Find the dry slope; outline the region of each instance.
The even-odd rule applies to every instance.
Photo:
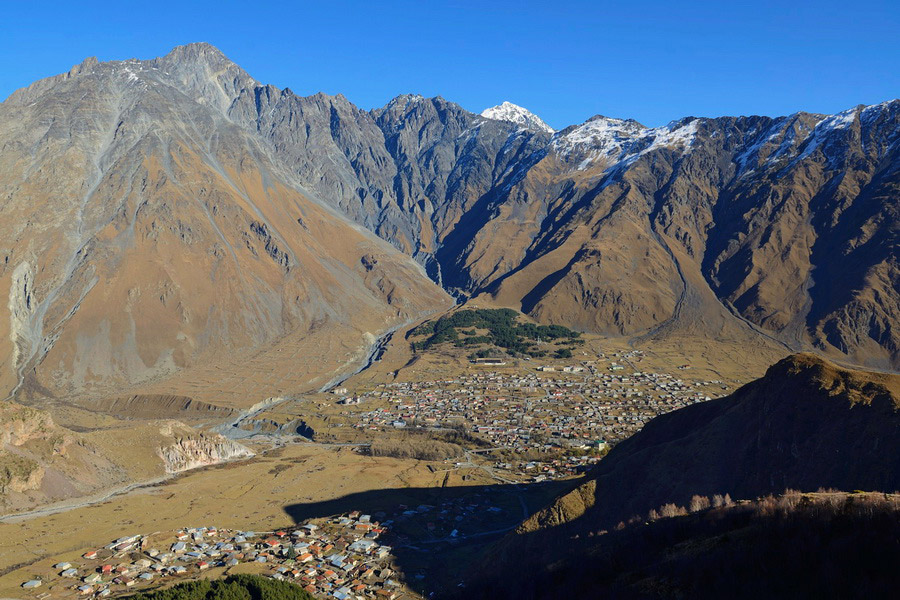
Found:
[[[294,176],[255,135],[234,123],[225,113],[240,91],[257,84],[245,73],[209,45],[181,47],[159,60],[100,63],[90,58],[67,73],[38,82],[14,94],[0,106],[0,293],[5,299],[0,317],[0,381],[4,392],[24,389],[53,395],[116,391],[120,385],[158,380],[215,356],[244,354],[293,333],[327,329],[327,335],[362,343],[364,331],[376,332],[448,301],[445,294],[427,279],[418,265],[362,228],[353,225],[304,190]]]

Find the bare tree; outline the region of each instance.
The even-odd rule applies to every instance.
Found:
[[[708,509],[710,506],[710,501],[708,497],[698,495],[694,495],[691,500],[689,506],[690,512],[698,512],[702,510]]]

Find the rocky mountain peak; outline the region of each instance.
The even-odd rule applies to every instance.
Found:
[[[164,56],[144,63],[151,68],[159,70],[168,83],[172,83],[200,102],[218,109],[224,113],[243,90],[251,89],[260,86],[258,82],[211,44],[202,42],[178,46]]]
[[[187,60],[198,60],[198,59],[219,61],[227,59],[223,52],[211,44],[206,42],[194,42],[175,47],[162,58],[180,61]]]
[[[402,110],[409,107],[426,101],[426,100],[421,94],[401,94],[390,100],[381,110]]]
[[[782,386],[787,380],[793,382],[797,389],[802,389],[805,393],[795,395],[792,400],[802,401],[811,398],[827,398],[829,401],[838,398],[845,400],[851,405],[860,402],[867,404],[883,398],[888,398],[890,404],[896,408],[900,403],[900,378],[882,373],[852,370],[841,367],[812,353],[798,353],[787,357],[770,367],[762,381],[770,385]]]
[[[98,58],[95,56],[86,57],[82,62],[77,65],[73,66],[69,73],[70,76],[74,76],[82,73],[87,72],[98,66],[99,62]]]
[[[576,159],[581,161],[582,168],[597,159],[602,159],[608,162],[619,158],[627,145],[648,130],[645,126],[632,119],[612,118],[597,114],[578,126],[571,126],[556,134],[552,143],[553,148],[562,156],[569,160]]]

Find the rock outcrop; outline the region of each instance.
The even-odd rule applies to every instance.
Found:
[[[120,482],[126,475],[127,470],[113,461],[103,450],[88,442],[77,433],[57,425],[48,412],[6,401],[0,407],[0,508],[5,512],[30,507],[36,504],[74,495],[86,494],[108,485]]]
[[[241,458],[248,458],[254,456],[253,451],[239,443],[217,434],[210,434],[192,433],[184,436],[178,436],[172,444],[158,449],[158,454],[163,461],[167,473],[176,473],[200,467],[207,466]]]

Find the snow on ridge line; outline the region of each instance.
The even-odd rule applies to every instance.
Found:
[[[825,116],[818,122],[804,141],[805,145],[804,150],[793,160],[796,162],[809,156],[824,144],[831,133],[847,129],[853,125],[858,119],[864,127],[885,111],[900,106],[900,100],[895,99],[871,105],[859,105],[832,115]]]
[[[560,155],[566,159],[577,157],[581,159],[577,170],[583,170],[598,160],[604,160],[607,168],[622,164],[629,164],[641,156],[655,149],[677,145],[682,145],[689,150],[696,134],[699,119],[673,121],[665,126],[653,128],[647,128],[636,121],[605,117],[597,115],[566,133],[556,133],[550,145]]]
[[[660,147],[683,146],[688,153],[695,138],[700,119],[672,121],[664,127],[647,128],[632,120],[603,117],[598,115],[577,126],[555,134],[550,145],[564,159],[578,158],[578,170],[583,170],[600,160],[604,160],[606,169],[616,166],[630,164],[639,157]],[[759,140],[739,155],[737,160],[744,171],[753,155],[780,135],[785,135],[785,139],[779,147],[767,157],[767,163],[783,156],[798,142],[802,143],[807,141],[805,150],[796,158],[803,159],[820,145],[829,133],[850,127],[858,117],[862,121],[869,121],[884,111],[900,104],[899,100],[892,100],[867,106],[860,105],[832,115],[820,115],[817,123],[805,131],[785,132],[781,130],[790,117],[777,118],[766,137]]]

